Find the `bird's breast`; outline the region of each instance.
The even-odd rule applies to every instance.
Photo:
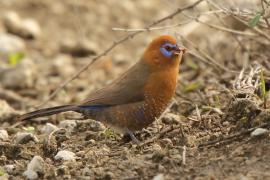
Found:
[[[146,84],[144,89],[145,95],[145,104],[147,111],[148,116],[152,118],[158,118],[166,108],[174,95],[177,83],[178,69],[169,69],[171,70],[157,72],[150,75],[149,79]]]

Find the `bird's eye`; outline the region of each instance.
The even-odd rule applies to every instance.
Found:
[[[176,45],[169,43],[164,44],[163,46],[161,46],[160,50],[163,55],[168,58],[170,58],[175,54],[173,53],[176,48]]]
[[[173,49],[173,47],[169,46],[165,46],[165,49],[168,51],[172,51]]]

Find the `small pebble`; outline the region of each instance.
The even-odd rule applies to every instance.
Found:
[[[34,135],[32,133],[22,132],[18,132],[14,137],[13,141],[14,141],[15,144],[25,144],[31,141],[38,142],[39,142],[38,138]]]
[[[106,172],[102,178],[102,179],[106,180],[110,180],[114,179],[113,176],[114,178],[114,174],[113,173],[109,171],[110,172]]]
[[[102,131],[104,131],[106,128],[103,124],[97,121],[93,120],[91,120],[91,122],[89,124],[90,129],[95,132]]]
[[[87,120],[81,121],[77,121],[78,125],[78,128],[82,128],[87,127],[87,129],[89,129],[91,131],[95,132],[104,131],[106,128],[102,123],[94,120],[89,119]]]
[[[0,37],[0,45],[1,43],[0,50],[0,54],[4,55],[8,55],[12,53],[20,52],[24,51],[26,46],[23,40],[20,38],[13,35],[7,34],[2,34],[1,32]]]
[[[152,147],[153,152],[154,151],[158,151],[162,150],[161,146],[157,144],[153,144]]]
[[[9,137],[7,131],[5,130],[0,130],[0,141],[7,141]]]
[[[7,165],[6,165],[2,168],[8,173],[14,172],[13,171],[15,168],[15,166],[11,164]]]
[[[19,16],[16,12],[12,11],[7,12],[4,16],[4,24],[9,32],[13,33],[13,32],[15,28],[17,32],[18,25],[19,27],[21,24],[21,20]]]
[[[74,73],[75,70],[71,57],[67,55],[59,55],[53,60],[51,70],[53,74],[56,74],[64,77],[68,76],[73,73]],[[65,65],[63,69],[63,64]]]
[[[59,124],[59,127],[62,128],[66,129],[71,132],[71,131],[75,130],[74,129],[77,125],[76,121],[74,120],[63,120],[65,121],[61,121]]]
[[[81,157],[83,157],[81,158],[85,157],[85,151],[80,151],[76,153],[76,156]]]
[[[42,128],[41,132],[47,135],[48,135],[52,132],[60,128],[58,128],[58,127],[50,123],[46,123],[46,125]]]
[[[33,158],[27,166],[27,170],[23,173],[24,177],[25,175],[27,179],[38,179],[38,172],[43,173],[44,171],[44,166],[45,164],[43,159],[41,158],[43,157],[38,156],[34,156]]]
[[[29,39],[35,39],[41,35],[41,29],[39,25],[35,20],[31,19],[26,19],[22,21],[21,28],[21,33],[19,35],[22,37]]]
[[[161,144],[164,146],[171,147],[173,146],[173,144],[171,140],[172,139],[166,138],[165,138],[161,140]]]
[[[4,17],[4,23],[7,29],[10,33],[14,34],[23,38],[29,39],[33,39],[38,37],[41,33],[41,29],[38,23],[34,20],[29,18],[30,19],[21,19],[17,13],[13,11],[9,11],[11,12],[6,13]]]
[[[34,86],[37,75],[37,67],[32,60],[25,58],[19,62],[19,63],[14,66],[4,69],[0,71],[0,79],[1,83],[4,87],[13,89],[24,88],[29,88]]]
[[[91,174],[91,170],[87,167],[86,167],[82,170],[82,174],[85,176],[90,176]]]
[[[70,54],[73,56],[78,57],[85,57],[91,55],[95,55],[97,52],[98,47],[97,47],[96,43],[94,43],[90,41],[82,41],[84,42],[76,41],[78,42],[71,40],[66,40],[62,42],[61,47],[61,52],[65,53]]]
[[[69,172],[69,168],[65,165],[63,165],[59,166],[56,170],[56,174],[60,175],[61,176],[67,174]],[[67,177],[66,179],[68,179]]]
[[[75,159],[75,153],[71,152],[72,151],[63,150],[61,151],[59,151],[54,158],[56,160],[72,161],[76,160]]]
[[[163,174],[159,174],[157,175],[152,179],[155,180],[165,180],[164,175]]]
[[[270,132],[266,129],[262,128],[258,128],[256,129],[255,130],[251,132],[251,137],[256,137],[260,136],[265,135]]]
[[[162,118],[162,122],[166,124],[178,124],[180,121],[180,116],[172,113],[166,113],[166,115]]]
[[[221,124],[226,127],[230,125],[231,124],[227,121],[225,121]]]

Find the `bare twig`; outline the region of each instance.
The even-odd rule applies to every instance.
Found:
[[[229,14],[237,20],[241,22],[247,26],[248,28],[249,26],[249,25],[246,21],[251,19],[251,16],[254,16],[254,13],[242,12],[238,12],[240,11],[235,12],[231,10],[227,9],[223,7],[219,7],[221,6],[217,4],[211,0],[207,0],[207,2],[208,2],[216,8],[220,10],[223,10],[225,14]],[[270,41],[270,36],[269,36],[265,33],[259,29],[255,27],[256,28],[251,28],[251,30],[255,32],[261,36],[265,38],[269,41]],[[246,20],[244,20],[241,18],[239,17],[247,17]]]
[[[252,30],[261,36],[265,38],[269,41],[270,41],[270,36],[269,36],[265,33],[259,29],[255,27],[250,30]],[[249,27],[248,23],[240,18],[236,16],[233,16],[235,19],[241,22],[248,27]]]
[[[197,57],[199,57],[205,61],[202,62],[206,62],[219,70],[221,70],[233,73],[238,73],[238,72],[231,70],[217,63],[215,59],[213,58],[208,54],[204,51],[200,49],[197,45],[187,38],[186,38],[179,34],[179,36],[187,42],[198,52],[202,55],[205,57],[203,57],[201,56],[196,54]]]
[[[148,28],[133,28],[135,29],[129,28],[112,28],[112,30],[117,31],[131,32],[144,31],[148,31],[161,30],[166,29],[173,28],[188,24],[189,23],[193,20],[197,22],[208,26],[211,28],[212,28],[226,32],[227,32],[239,35],[246,36],[257,36],[257,34],[240,31],[224,27],[207,23],[200,20],[199,17],[194,17],[187,15],[184,14],[185,16],[189,18],[189,20],[179,23],[172,25],[156,27]],[[199,14],[202,15],[204,14]]]
[[[189,15],[185,14],[183,14],[187,17],[196,21],[197,22],[207,26],[214,29],[220,30],[222,31],[231,33],[244,36],[256,36],[257,34],[245,32],[232,29],[216,25],[210,24],[199,19],[199,17],[193,17]]]
[[[176,130],[172,127],[174,126],[170,126],[166,128],[162,130],[162,131],[152,138],[147,140],[144,142],[140,144],[139,143],[139,147],[142,147],[151,143],[162,137],[169,132],[174,131],[172,130]]]
[[[202,117],[199,109],[197,103],[195,106],[196,110],[197,118],[199,121],[202,121]]]
[[[235,40],[243,50],[249,52],[249,49],[247,48],[246,47],[241,41],[236,34],[230,33]],[[230,28],[230,27],[224,20],[220,15],[221,14],[216,13],[214,14],[222,25],[226,28]],[[209,6],[210,4],[208,0],[207,3],[209,3]],[[245,67],[245,64],[244,65]]]
[[[186,146],[184,144],[183,148],[182,157],[182,164],[185,165],[186,163]]]
[[[145,31],[161,30],[172,28],[174,28],[180,26],[185,25],[191,22],[193,20],[186,20],[188,21],[181,22],[173,25],[163,26],[158,27],[146,28],[141,28],[131,29],[119,28],[115,27],[111,29],[114,31],[119,31],[130,32]]]
[[[264,2],[267,6],[269,6],[266,0],[261,0],[261,6],[262,6],[263,14],[265,14],[266,10],[264,5]],[[264,19],[269,29],[270,28],[270,24],[268,20],[266,17],[263,17],[264,20]],[[269,7],[268,7],[269,8]]]
[[[88,69],[93,63],[102,57],[106,55],[110,52],[116,47],[129,39],[131,39],[139,34],[140,34],[145,31],[143,30],[141,31],[137,31],[127,35],[116,41],[110,46],[101,53],[92,59],[89,63],[84,66],[76,73],[59,85],[53,93],[49,96],[47,100],[46,100],[40,105],[38,106],[40,107],[44,106],[46,104],[57,95],[60,91],[62,89],[68,84],[75,79],[82,73]],[[186,10],[191,9],[198,5],[199,4],[205,0],[197,0],[197,1],[193,3],[182,8],[178,8],[177,10],[170,14],[158,20],[153,22],[150,24],[145,28],[143,29],[148,29],[165,21],[171,19],[175,16]]]
[[[270,126],[270,125],[269,121],[268,123],[264,123],[258,126],[245,130],[241,131],[241,132],[226,136],[227,137],[224,137],[211,141],[206,142],[199,144],[199,148],[206,146],[208,146],[218,144],[226,142],[230,142],[234,140],[236,138],[252,132],[253,131],[258,128],[262,128]]]

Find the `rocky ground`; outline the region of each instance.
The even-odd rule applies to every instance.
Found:
[[[99,59],[86,71],[60,91],[56,97],[43,105],[51,93],[65,80],[91,61],[93,57],[101,53],[112,44],[129,33],[124,31],[113,31],[112,28],[142,28],[192,2],[155,0],[141,1],[98,1],[76,0],[55,1],[51,0],[41,1],[31,0],[0,1],[0,166],[0,179],[135,179],[269,179],[270,145],[269,127],[270,115],[269,107],[270,71],[270,46],[269,27],[263,19],[253,29],[247,25],[261,8],[260,2],[233,1],[212,3],[202,2],[199,6],[162,23],[157,27],[174,26],[144,32],[119,45],[105,56]],[[80,120],[80,114],[70,112],[21,123],[15,120],[17,115],[33,110],[40,106],[47,107],[81,101],[91,92],[105,85],[115,78],[138,60],[145,46],[151,39],[162,34],[171,34],[188,49],[181,66],[178,87],[174,100],[163,116],[146,129],[136,133],[136,137],[143,143],[139,146],[124,140],[121,135],[115,133],[102,124],[93,120]],[[225,9],[227,13],[216,12],[219,6]],[[182,26],[174,25],[184,22]],[[193,19],[197,17],[197,22]]]

